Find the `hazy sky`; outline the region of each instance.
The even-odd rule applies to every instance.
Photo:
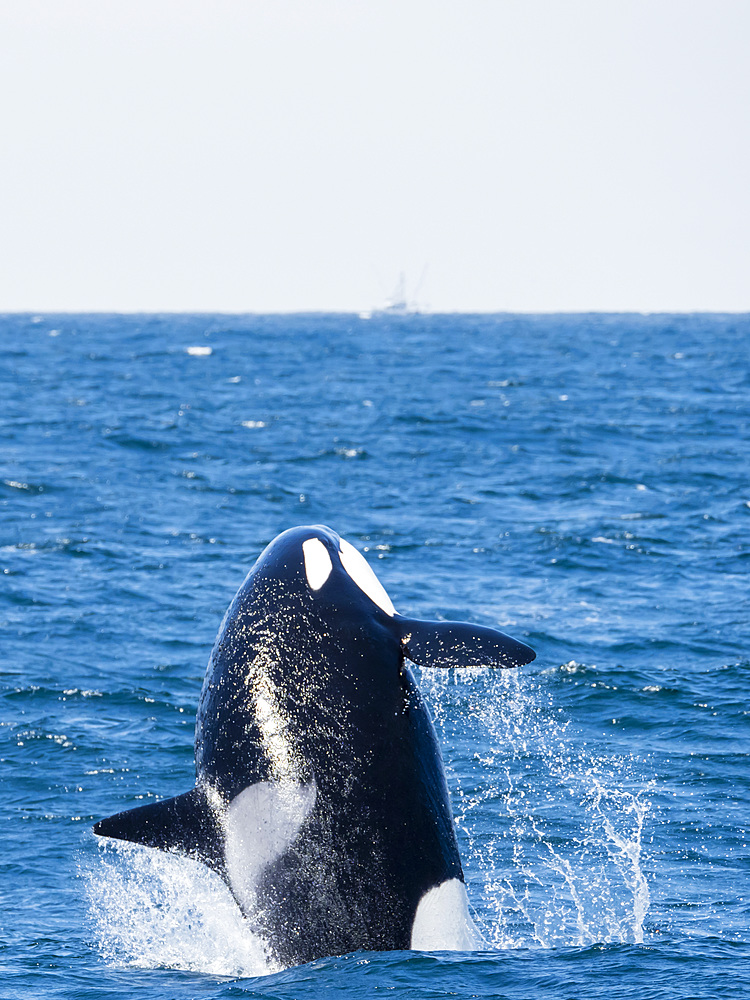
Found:
[[[750,0],[125,0],[0,0],[0,311],[103,310],[265,311],[366,309],[382,302],[403,270],[418,301],[434,310],[750,310]]]

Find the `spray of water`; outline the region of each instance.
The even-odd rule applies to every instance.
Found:
[[[232,977],[257,976],[279,970],[269,957],[261,939],[253,934],[223,881],[203,865],[185,858],[123,842],[102,841],[95,860],[82,863],[80,871],[86,885],[91,930],[95,945],[109,963],[125,966],[175,968]]]
[[[430,707],[443,746],[450,748],[445,760],[470,894],[483,935],[494,948],[584,946],[595,943],[642,943],[650,895],[641,866],[642,829],[649,810],[648,788],[636,761],[604,755],[580,740],[560,718],[542,681],[513,672],[473,669],[457,671],[421,670],[421,686]]]

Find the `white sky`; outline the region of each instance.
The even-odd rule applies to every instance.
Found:
[[[136,0],[0,0],[0,311],[105,310],[249,311],[357,310],[381,304],[403,270],[415,298],[435,311],[678,310],[750,310],[750,0]]]

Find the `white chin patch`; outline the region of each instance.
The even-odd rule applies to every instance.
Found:
[[[327,580],[332,570],[332,562],[325,545],[316,537],[305,540],[302,545],[304,557],[306,577],[310,588],[314,591],[319,590]]]
[[[245,789],[230,802],[224,818],[224,849],[227,875],[236,898],[246,913],[252,909],[255,891],[262,871],[285,852],[296,838],[315,804],[317,789],[314,780],[308,784],[272,782],[259,782]]]
[[[486,948],[486,943],[473,922],[469,913],[467,892],[464,883],[458,879],[451,879],[428,891],[419,902],[412,929],[410,949],[422,951],[438,951],[442,950],[461,951],[481,950]]]
[[[346,572],[361,590],[379,607],[390,616],[396,614],[395,609],[387,593],[366,560],[357,549],[345,540],[341,538],[340,558]]]

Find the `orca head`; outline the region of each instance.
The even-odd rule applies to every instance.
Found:
[[[288,529],[275,538],[263,552],[251,572],[256,581],[276,582],[278,593],[286,592],[288,596],[299,595],[308,607],[323,615],[347,613],[364,617],[371,616],[381,622],[394,618],[396,611],[385,589],[364,557],[354,546],[325,525],[311,525]]]
[[[277,701],[294,706],[290,714],[303,719],[308,734],[339,727],[329,720],[347,715],[362,732],[385,725],[383,721],[403,712],[406,704],[405,653],[401,631],[401,622],[387,593],[360,552],[326,525],[292,527],[279,535],[264,549],[238,595],[238,607],[228,615],[228,628],[238,635],[238,643],[217,641],[218,648],[240,649],[245,635],[253,635],[254,654],[251,661],[241,654],[238,660],[239,674],[265,672],[278,693]],[[243,679],[243,690],[254,690],[255,680],[248,686]]]

